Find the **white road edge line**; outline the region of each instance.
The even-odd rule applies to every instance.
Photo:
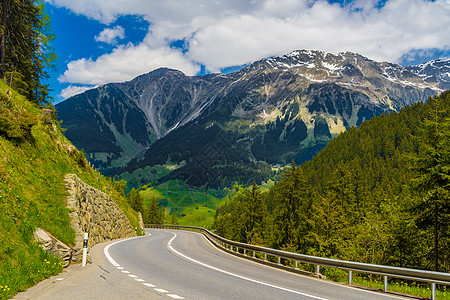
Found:
[[[222,273],[242,279],[248,281],[259,284],[277,289],[296,294],[320,300],[328,300],[328,299],[315,296],[297,291],[285,288],[271,284],[260,281],[243,276],[223,270],[212,266],[201,262],[187,256],[181,253],[174,249],[171,245],[172,241],[177,237],[177,233],[173,233],[174,237],[168,242],[168,248],[175,253],[184,258],[190,261],[208,268]]]
[[[114,267],[120,267],[120,264],[119,264],[113,259],[109,253],[109,248],[114,245],[118,243],[119,243],[130,240],[131,239],[122,239],[124,240],[117,241],[108,245],[104,248],[104,253],[106,257],[109,261]],[[138,236],[140,237],[130,238],[133,239],[145,237],[147,237],[151,235],[149,234],[150,235]]]
[[[393,295],[389,295],[374,291],[367,290],[363,289],[360,289],[359,291],[373,294],[385,296],[390,298],[401,299],[405,299],[404,297],[400,297]],[[335,284],[339,286],[340,287],[349,289],[353,290],[357,289],[353,286],[345,285],[338,284],[333,282],[330,282],[330,284]],[[224,250],[220,248],[215,245],[207,238],[203,235],[203,237],[211,246],[215,248],[223,251]],[[231,256],[235,257],[248,261],[248,260],[242,257],[238,257],[228,252],[223,252]],[[287,272],[289,271],[282,270],[281,271]]]

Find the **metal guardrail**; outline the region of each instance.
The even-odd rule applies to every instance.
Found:
[[[349,284],[352,284],[352,272],[359,272],[380,275],[384,276],[384,292],[387,292],[388,277],[398,278],[431,283],[431,300],[435,299],[436,284],[446,285],[450,285],[450,273],[446,273],[422,270],[394,267],[381,265],[362,263],[311,256],[247,244],[226,239],[215,234],[204,228],[191,226],[171,225],[150,224],[143,226],[147,228],[174,229],[197,231],[203,234],[215,245],[225,250],[251,259],[269,264],[268,260],[268,256],[278,257],[278,263],[276,266],[291,270],[298,270],[298,262],[306,263],[316,265],[316,274],[320,279],[320,266],[336,268],[349,271]],[[290,260],[295,262],[295,269],[281,264],[281,259]],[[260,253],[264,256],[263,260],[256,257],[256,253]],[[248,256],[247,251],[252,252],[252,256]],[[239,253],[239,249],[243,250],[243,255]]]

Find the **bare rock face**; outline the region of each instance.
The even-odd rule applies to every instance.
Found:
[[[34,234],[34,238],[43,249],[43,250],[52,254],[60,258],[63,263],[63,267],[67,267],[70,263],[72,259],[73,249],[63,243],[57,239],[52,235],[41,228],[37,228]]]

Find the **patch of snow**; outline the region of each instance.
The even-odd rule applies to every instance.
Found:
[[[302,74],[302,76],[303,76],[309,80],[309,81],[322,83],[323,82],[327,82],[330,80],[322,79],[316,79],[310,74]]]
[[[166,134],[170,132],[176,128],[177,128],[177,127],[180,123],[181,122],[180,120],[177,124],[168,131],[167,132]]]
[[[342,68],[336,65],[332,64],[328,64],[327,62],[323,62],[322,65],[324,67],[332,72],[336,72],[342,70]]]

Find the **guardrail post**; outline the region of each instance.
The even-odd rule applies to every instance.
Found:
[[[349,282],[349,285],[352,285],[352,271],[349,271],[349,280],[348,278]]]
[[[298,261],[295,261],[295,269],[298,269]]]
[[[387,292],[388,290],[388,276],[384,276],[384,292]]]
[[[253,255],[252,255],[254,259],[256,256],[255,251],[253,251]]]
[[[82,260],[82,265],[83,267],[86,266],[87,257],[87,253],[88,237],[88,233],[84,233],[83,249]]]
[[[264,261],[267,261],[267,255],[268,254],[264,253]]]
[[[316,265],[316,274],[320,274],[320,265]]]
[[[435,300],[436,298],[436,283],[431,283],[431,300]]]
[[[281,257],[278,257],[278,264],[281,265]]]
[[[244,253],[242,254],[247,255],[247,251],[248,250],[244,249]]]

